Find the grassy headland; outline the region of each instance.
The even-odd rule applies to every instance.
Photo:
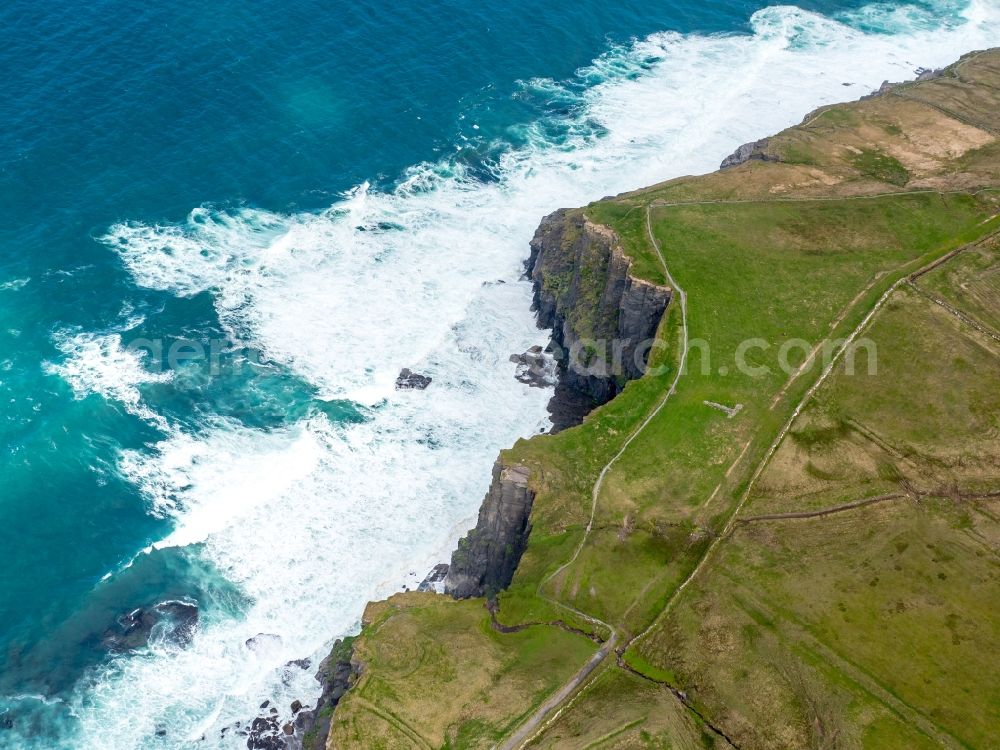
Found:
[[[405,594],[370,607],[354,653],[364,672],[336,710],[328,747],[498,747],[527,723],[526,740],[536,747],[642,747],[839,748],[992,747],[1000,709],[1000,380],[1000,52],[969,55],[935,80],[906,84],[869,100],[824,108],[769,141],[746,163],[703,177],[678,179],[579,209],[590,221],[613,228],[638,277],[661,284],[670,277],[686,292],[686,310],[672,302],[660,326],[651,371],[572,430],[519,442],[503,458],[530,468],[534,499],[531,537],[512,585],[498,597],[497,627],[480,599],[458,602],[432,594]],[[616,648],[577,685],[571,679],[610,638]],[[543,714],[538,708],[567,683],[574,689]],[[686,365],[665,403],[685,350]]]

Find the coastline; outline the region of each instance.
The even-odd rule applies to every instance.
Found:
[[[849,647],[877,644],[887,659],[912,633],[922,638],[889,674],[863,667],[970,746],[989,745],[976,725],[995,684],[954,668],[1000,649],[994,616],[969,595],[984,569],[959,550],[952,565],[910,565],[926,548],[912,523],[953,506],[991,540],[999,533],[979,516],[1000,481],[996,466],[997,370],[976,350],[937,351],[931,311],[988,334],[1000,328],[983,295],[998,278],[989,247],[968,249],[896,291],[872,320],[877,345],[879,371],[891,372],[893,351],[909,351],[896,380],[883,376],[848,403],[836,371],[796,421],[744,505],[738,496],[812,376],[808,369],[768,391],[745,375],[729,343],[750,335],[772,343],[749,357],[781,379],[789,341],[821,366],[911,253],[935,250],[1000,212],[1000,82],[996,52],[951,71],[958,53],[999,44],[1000,8],[993,0],[849,2],[804,6],[757,4],[470,7],[451,25],[420,3],[382,14],[297,6],[272,18],[219,6],[181,35],[191,8],[72,14],[24,6],[33,34],[13,33],[10,118],[12,208],[26,228],[11,246],[0,390],[8,392],[7,584],[0,594],[0,746],[22,749],[236,748],[305,738],[308,723],[334,747],[503,748],[599,646],[618,636],[601,667],[536,727],[531,747],[642,746],[640,733],[659,738],[669,711],[647,693],[669,684],[745,750],[760,747],[747,728],[779,726],[803,748],[812,718],[764,698],[766,692],[822,709],[824,725],[846,745],[867,725],[839,709],[866,705],[789,655],[778,666],[808,683],[769,684],[764,641],[745,632],[725,572],[730,569],[769,623],[782,621],[764,607],[813,603],[802,622],[823,614],[834,637],[850,640],[878,612],[885,626]],[[649,373],[633,380],[586,372],[618,334],[609,275],[622,261],[591,246],[605,226],[618,235],[637,280],[663,285],[653,247],[691,299],[687,316],[676,298],[664,310]],[[821,580],[790,590],[810,561],[806,533],[834,527],[825,554],[845,561],[817,571],[844,585],[831,601]],[[549,219],[553,251],[537,289],[525,267],[536,230]],[[909,543],[904,578],[865,537],[870,531]],[[915,580],[962,618],[949,633],[909,585]],[[735,647],[728,671],[706,648],[719,632]],[[925,408],[896,407],[892,383],[920,396]],[[926,690],[907,696],[906,669],[927,672]],[[598,738],[649,711],[650,719],[603,745]],[[635,317],[656,311],[632,281]],[[938,547],[968,541],[960,530],[927,539]],[[575,343],[580,367],[571,372],[556,357]],[[785,582],[752,580],[761,559]],[[863,581],[848,580],[857,561],[874,561]],[[702,613],[714,612],[715,631],[699,638]],[[803,685],[843,700],[814,703]],[[898,432],[906,423],[922,426],[923,438]],[[895,191],[906,197],[844,201]],[[809,648],[785,630],[782,643]],[[676,605],[659,613],[682,581]]]
[[[560,209],[541,220],[525,260],[525,276],[533,285],[532,307],[538,328],[551,331],[551,341],[544,351],[511,355],[511,360],[526,363],[539,379],[555,365],[556,379],[548,407],[553,425],[544,435],[553,435],[582,423],[592,411],[615,398],[629,380],[642,376],[648,351],[637,351],[638,344],[653,340],[670,301],[670,288],[644,281],[632,274],[632,262],[616,233],[588,222],[580,209]],[[502,450],[494,465],[492,481],[480,506],[478,524],[459,540],[449,563],[437,563],[426,575],[416,590],[462,599],[486,596],[489,601],[510,584],[527,542],[534,491],[530,487],[530,472],[520,465],[506,465]],[[262,714],[235,730],[246,734],[249,750],[322,750],[338,703],[364,671],[364,665],[354,657],[353,643],[357,636],[337,638],[329,654],[317,667],[316,678],[321,690],[315,704],[295,701],[292,721],[281,723],[275,719],[270,706],[262,706]],[[603,336],[609,346],[604,359],[596,360],[588,354],[587,345]],[[554,291],[552,281],[559,276],[574,278],[567,288]],[[596,318],[586,314],[595,299],[602,314]],[[568,253],[564,241],[568,234],[579,239]],[[595,277],[588,272],[595,260],[603,271]]]
[[[563,209],[542,219],[531,245],[531,252],[526,264],[526,275],[533,281],[534,305],[539,327],[551,329],[553,342],[546,351],[558,361],[558,382],[550,404],[567,395],[589,405],[580,417],[614,398],[632,377],[619,372],[612,376],[593,363],[591,356],[580,356],[589,337],[611,333],[613,340],[633,342],[641,334],[648,338],[660,324],[670,303],[671,289],[661,285],[651,308],[641,308],[642,314],[624,315],[627,320],[641,321],[630,328],[612,330],[607,326],[610,318],[589,314],[609,300],[614,301],[616,324],[622,317],[628,290],[640,287],[630,272],[632,261],[622,248],[621,239],[609,228],[590,224],[580,209]],[[491,485],[481,505],[477,526],[461,539],[449,565],[439,564],[429,573],[420,590],[444,592],[456,599],[485,597],[491,607],[497,593],[507,587],[514,576],[531,530],[531,514],[535,493],[529,467],[506,461],[503,450],[495,465]],[[768,138],[745,144],[721,162],[720,171],[738,167],[749,161],[781,161],[768,152]],[[364,671],[365,665],[352,652],[347,690]],[[600,269],[597,282],[589,275],[590,288],[580,289],[579,268]],[[862,100],[888,95],[890,91],[911,82],[887,84]],[[939,78],[941,71],[919,73],[917,81]],[[658,286],[644,280],[643,299],[649,299],[648,288]],[[826,107],[804,117],[806,124]],[[310,744],[288,746],[309,748]]]

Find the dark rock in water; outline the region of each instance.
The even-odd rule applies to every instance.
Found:
[[[725,169],[740,165],[750,160],[769,161],[778,161],[778,158],[767,153],[766,150],[769,140],[765,138],[757,141],[743,144],[721,162],[720,169]]]
[[[277,718],[273,717],[258,717],[252,722],[246,745],[249,750],[286,750],[287,744],[284,738],[280,736],[281,732]]]
[[[166,729],[162,727],[157,727],[155,730],[155,735],[159,737],[164,737],[168,734],[167,733]]]
[[[423,390],[427,388],[432,381],[431,377],[412,372],[409,368],[403,368],[396,380],[395,386],[397,390]]]
[[[252,651],[257,651],[280,645],[281,641],[281,637],[277,634],[265,633],[259,633],[255,636],[250,638],[245,641],[245,646]]]
[[[460,540],[452,558],[444,586],[446,592],[457,598],[484,596],[490,597],[509,585],[526,545],[530,530],[530,513],[535,494],[528,485],[529,469],[520,465],[506,466],[498,460],[493,469],[493,480],[481,506],[476,527]]]
[[[154,609],[165,618],[160,622],[169,622],[171,626],[169,639],[181,645],[187,645],[193,637],[198,622],[199,612],[196,604],[174,600],[159,603]]]
[[[139,608],[119,616],[116,620],[116,624],[105,631],[102,638],[102,644],[108,651],[117,652],[137,649],[146,645],[153,627],[157,621],[155,614],[151,611],[144,608]]]
[[[432,569],[418,586],[418,591],[433,591],[437,590],[436,584],[441,583],[445,578],[448,572],[449,566],[447,563],[436,564]]]
[[[285,723],[282,728],[282,730],[285,735],[294,735],[294,726],[290,723]]]
[[[517,364],[514,378],[521,382],[534,387],[550,387],[558,383],[558,364],[554,356],[541,347],[536,345],[521,354],[511,354],[509,360]]]
[[[268,717],[257,717],[251,724],[251,732],[262,732],[267,731],[271,726],[276,726],[276,722],[272,719]]]
[[[196,604],[177,600],[170,600],[147,607],[138,608],[118,617],[114,625],[103,632],[102,645],[109,651],[120,652],[138,649],[147,645],[152,637],[158,637],[181,646],[187,645],[193,637],[198,621],[198,609]]]
[[[266,709],[270,704],[270,700],[268,699],[263,702],[259,707],[261,709]]]
[[[0,721],[0,729],[8,730],[13,728],[14,724],[13,719],[9,717],[5,716]]]
[[[285,686],[290,685],[293,679],[298,671],[305,671],[309,669],[311,665],[311,660],[307,658],[286,662],[283,666],[281,678]]]
[[[292,702],[290,707],[293,714],[298,713],[302,708],[302,703],[297,699]]]

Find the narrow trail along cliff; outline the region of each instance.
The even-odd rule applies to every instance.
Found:
[[[590,515],[582,537],[570,558],[539,584],[538,595],[550,603],[607,630],[611,635],[589,661],[553,694],[497,748],[505,750],[527,747],[570,706],[580,690],[611,653],[615,653],[620,663],[626,650],[646,637],[710,560],[718,545],[730,536],[757,481],[806,405],[832,373],[842,357],[899,287],[916,279],[962,252],[963,246],[906,274],[901,267],[894,272],[901,274],[882,294],[856,327],[840,342],[836,352],[798,402],[754,470],[737,504],[728,516],[723,530],[710,543],[691,572],[671,593],[662,609],[645,630],[618,645],[620,634],[614,626],[552,597],[543,589],[575,563],[588,541],[594,526],[600,494],[607,475],[636,439],[664,408],[675,393],[687,363],[689,337],[687,295],[671,274],[660,245],[653,232],[651,215],[653,208],[667,208],[677,205],[691,205],[790,202],[795,199],[776,198],[771,201],[716,200],[668,203],[656,201],[645,206],[645,231],[650,245],[655,251],[667,280],[680,300],[682,349],[677,371],[669,388],[643,420],[628,436],[614,456],[604,465],[592,489]],[[901,497],[901,493],[892,493],[814,512],[779,514],[774,519],[813,518]],[[901,193],[881,193],[850,198],[852,200],[871,200]],[[680,694],[671,689],[686,709],[693,710]],[[908,195],[927,193],[946,194],[938,191],[906,191]],[[847,307],[852,308],[861,301],[859,294]],[[945,734],[941,739],[950,745],[954,739]],[[746,520],[772,520],[770,515]],[[794,380],[805,368],[801,368],[791,375]],[[836,320],[841,320],[848,314],[846,308]],[[823,198],[807,198],[813,201],[831,200]],[[879,282],[877,278],[870,282],[869,286]],[[733,467],[743,458],[742,452]],[[730,745],[729,737],[720,734]]]
[[[499,747],[503,750],[513,750],[530,742],[540,729],[544,729],[543,723],[555,711],[551,718],[558,716],[558,710],[615,649],[619,635],[612,625],[578,610],[547,595],[543,588],[557,577],[576,561],[591,533],[596,515],[599,496],[608,472],[622,456],[633,442],[660,412],[674,393],[685,368],[688,350],[687,298],[684,290],[671,275],[660,247],[652,232],[649,205],[646,211],[646,225],[649,239],[657,254],[668,283],[679,299],[681,318],[681,355],[676,372],[669,388],[653,409],[625,440],[619,450],[603,467],[592,489],[590,516],[582,538],[576,547],[571,558],[539,584],[538,595],[551,603],[567,610],[609,631],[611,635],[605,643],[586,665],[545,702]]]

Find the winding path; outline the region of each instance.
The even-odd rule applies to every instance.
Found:
[[[598,498],[607,474],[632,443],[661,411],[675,392],[686,365],[689,338],[686,293],[671,275],[660,246],[652,230],[651,209],[679,205],[693,205],[876,199],[884,197],[920,194],[971,194],[966,191],[915,190],[836,198],[818,197],[668,202],[653,202],[646,204],[646,228],[648,237],[664,271],[667,282],[679,297],[682,317],[682,352],[677,371],[669,389],[642,422],[631,432],[618,451],[601,470],[592,490],[590,515],[584,534],[570,559],[541,581],[536,593],[541,598],[611,632],[609,638],[577,673],[538,707],[503,743],[496,746],[499,750],[514,750],[528,745],[546,729],[569,705],[568,701],[615,649],[619,635],[614,626],[545,594],[543,588],[577,560],[591,533],[596,516]],[[904,274],[889,286],[860,322],[843,342],[817,379],[804,394],[758,464],[745,490],[721,533],[714,538],[692,571],[670,595],[664,607],[645,630],[625,642],[616,652],[619,656],[649,633],[670,609],[683,591],[701,571],[718,545],[730,535],[758,479],[805,406],[830,375],[844,354],[900,285],[910,282],[961,252],[968,246],[964,245],[908,274]],[[866,505],[896,497],[892,495],[848,504],[844,507],[806,515],[792,514],[788,517],[810,517]],[[993,189],[974,190],[973,196]],[[864,294],[859,294],[852,303],[857,302]],[[745,448],[736,462],[743,458]],[[771,520],[762,517],[751,520]]]
[[[595,521],[598,499],[605,479],[609,471],[639,435],[660,412],[674,393],[685,368],[688,351],[687,299],[685,292],[671,275],[659,246],[653,235],[650,216],[652,205],[646,205],[646,222],[647,232],[661,264],[668,284],[680,300],[682,331],[682,344],[681,355],[675,376],[669,388],[654,408],[638,426],[631,432],[618,451],[603,467],[592,489],[590,516],[583,536],[569,559],[539,584],[538,595],[550,603],[568,610],[578,616],[609,631],[611,635],[601,648],[576,674],[545,702],[500,746],[500,750],[514,750],[535,737],[549,714],[567,699],[613,651],[618,639],[618,633],[612,625],[546,595],[542,589],[577,560],[590,535]],[[558,710],[552,719],[559,715]]]

